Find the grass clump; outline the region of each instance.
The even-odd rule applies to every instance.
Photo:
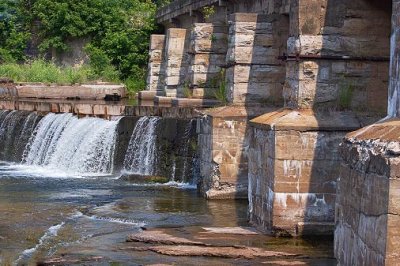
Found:
[[[30,82],[53,83],[60,85],[69,85],[90,82],[96,81],[115,82],[119,82],[118,73],[111,65],[103,68],[102,72],[99,72],[89,65],[85,65],[78,67],[60,67],[51,62],[47,62],[43,60],[36,60],[31,62],[23,64],[9,63],[0,64],[0,76],[9,78],[17,82]]]
[[[101,82],[124,83],[127,89],[129,97],[133,99],[136,93],[146,88],[145,71],[136,71],[137,74],[129,77],[124,80],[120,80],[120,74],[117,69],[108,62],[100,66],[99,61],[92,61],[88,64],[77,67],[60,67],[53,63],[40,59],[23,64],[11,63],[6,63],[0,64],[0,77],[6,77],[18,82],[35,82],[49,84],[66,85],[81,84],[93,82]]]
[[[341,86],[339,90],[338,100],[338,104],[340,109],[350,109],[351,107],[354,91],[354,85],[350,84],[345,84]]]
[[[219,101],[223,104],[225,105],[228,103],[227,94],[227,83],[225,77],[226,72],[225,69],[221,69],[217,76],[210,80],[210,87],[213,88],[211,91],[207,91],[207,96],[211,98],[215,99]]]

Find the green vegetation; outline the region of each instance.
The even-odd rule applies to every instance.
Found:
[[[190,88],[190,83],[189,81],[185,81],[184,85],[183,86],[183,94],[185,97],[186,98],[191,98],[193,97],[193,93],[191,89]]]
[[[155,1],[147,0],[3,0],[0,4],[0,63],[3,63],[0,72],[0,76],[6,75],[18,81],[31,81],[69,83],[80,82],[96,79],[101,79],[105,81],[125,81],[129,89],[133,91],[144,89],[146,68],[148,57],[149,34],[157,31],[154,15],[157,7],[167,4],[169,0],[159,0]],[[69,45],[73,40],[89,40],[84,49],[89,58],[87,64],[78,69],[70,68],[59,68],[39,58],[54,59],[59,55],[72,49]],[[38,54],[31,51],[40,51]],[[45,67],[41,70],[39,66]],[[18,68],[17,63],[21,64]]]
[[[349,109],[351,106],[352,101],[354,92],[354,86],[351,84],[345,84],[340,86],[338,98],[338,107],[341,109]]]
[[[209,98],[213,98],[219,100],[221,103],[226,104],[228,103],[227,96],[227,86],[225,78],[225,69],[221,69],[217,76],[216,76],[209,81],[209,87],[214,88],[216,88],[215,89],[206,93]]]
[[[202,13],[205,19],[209,19],[211,17],[216,13],[216,9],[215,6],[207,6],[202,8]]]
[[[22,60],[26,57],[24,51],[27,45],[30,35],[25,29],[24,21],[22,15],[17,12],[18,2],[11,0],[4,0],[0,2],[0,61],[9,61]]]
[[[61,68],[52,63],[47,62],[43,60],[36,60],[31,63],[20,64],[14,63],[10,63],[0,64],[0,76],[4,77],[8,77],[16,81],[23,82],[33,82],[56,83],[62,85],[66,85],[89,82],[89,81],[104,80],[115,82],[119,82],[118,72],[112,68],[102,71],[100,76],[98,75],[96,70],[89,66],[83,66],[79,68],[67,67]]]

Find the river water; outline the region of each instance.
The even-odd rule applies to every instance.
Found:
[[[186,148],[179,149],[183,156],[160,156],[155,143],[158,135],[155,131],[163,131],[157,118],[141,118],[128,138],[125,159],[121,161],[122,169],[118,170],[114,161],[117,157],[118,120],[110,121],[92,118],[79,119],[69,114],[39,116],[35,113],[0,111],[0,265],[39,265],[48,259],[62,257],[73,259],[66,265],[137,265],[163,263],[186,265],[222,265],[239,264],[248,265],[248,261],[238,261],[200,257],[169,257],[146,252],[126,251],[126,240],[129,235],[147,228],[173,228],[178,234],[196,234],[205,226],[224,227],[247,226],[247,201],[207,201],[198,194],[191,171],[187,171],[192,161]],[[258,236],[253,238],[233,237],[222,240],[235,244],[269,248],[273,250],[298,252],[324,258],[310,260],[311,265],[334,265],[334,260],[330,259],[332,255],[332,241],[296,240],[280,240],[264,236]],[[170,182],[163,184],[137,184],[119,179],[122,174],[130,173],[142,175],[157,173],[159,161],[168,163],[171,169]],[[191,121],[182,129],[183,143],[188,145]],[[181,165],[181,171],[175,170],[176,165]],[[186,158],[183,163],[176,158]]]
[[[111,261],[119,259],[114,257],[111,252],[102,252],[115,243],[124,242],[127,236],[143,227],[179,227],[197,225],[234,225],[238,221],[244,221],[246,217],[238,217],[222,222],[222,218],[230,213],[246,213],[244,203],[228,204],[218,211],[218,215],[214,216],[215,206],[209,204],[197,195],[197,191],[192,186],[176,183],[160,185],[137,185],[118,180],[111,177],[72,178],[47,175],[40,176],[40,169],[35,170],[28,167],[2,163],[0,167],[0,257],[3,264],[17,262],[18,264],[33,263],[46,257],[55,255],[65,249],[77,247],[84,247],[88,249],[88,254],[101,254],[105,257],[109,253]]]

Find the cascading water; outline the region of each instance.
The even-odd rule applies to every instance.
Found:
[[[191,139],[191,133],[193,121],[191,119],[187,124],[184,131],[184,134],[181,140],[181,150],[180,152],[183,159],[183,164],[181,172],[179,177],[175,176],[173,180],[178,180],[182,182],[188,182],[190,181],[189,174],[190,176],[189,169],[190,170],[188,166],[192,161],[192,160],[189,155],[189,147]],[[174,160],[174,165],[176,165],[176,163]]]
[[[114,170],[123,160],[123,170],[124,174],[147,176],[162,176],[167,177],[172,181],[188,183],[192,181],[194,153],[192,142],[193,138],[193,121],[180,121],[172,119],[162,119],[158,117],[143,117],[138,120],[132,134],[129,139],[129,144],[126,143],[124,138],[118,134],[120,121],[110,121],[94,118],[87,118],[79,119],[71,114],[55,114],[51,113],[43,117],[34,112],[12,111],[0,111],[0,161],[22,163],[22,171],[32,172],[32,174],[62,176],[100,176],[113,174]]]
[[[81,175],[108,175],[113,173],[115,144],[116,140],[116,130],[118,121],[108,121],[96,118],[87,118],[79,119],[71,114],[48,114],[38,124],[29,142],[24,153],[23,163],[28,165],[44,167],[67,173]]]
[[[158,117],[143,117],[138,120],[131,137],[124,161],[124,170],[129,173],[139,175],[144,175],[146,176],[155,174],[155,168],[157,157],[156,150],[157,128],[158,123],[161,119]]]
[[[17,162],[21,161],[22,154],[29,138],[34,130],[40,118],[36,113],[31,113],[19,111],[6,111],[0,110],[0,160],[4,160]]]

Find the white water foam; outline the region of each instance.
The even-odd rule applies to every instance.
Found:
[[[49,228],[45,233],[39,240],[38,244],[36,244],[36,246],[32,248],[24,250],[21,255],[16,261],[15,264],[18,264],[18,262],[24,259],[26,259],[32,256],[45,242],[54,237],[58,235],[58,231],[63,227],[65,223],[63,221],[62,223],[55,225]]]
[[[94,215],[90,216],[84,215],[84,217],[89,219],[92,220],[106,222],[111,223],[115,223],[127,225],[132,225],[136,227],[142,227],[146,225],[144,222],[140,222],[128,219],[117,218],[109,217],[103,217]]]
[[[43,174],[47,176],[47,172],[52,176],[75,176],[79,177],[84,176],[104,176],[111,175],[113,171],[114,157],[116,137],[116,129],[119,121],[108,121],[96,118],[87,118],[79,119],[71,114],[47,114],[39,123],[26,148],[24,154],[23,163],[28,166],[33,166],[28,170],[34,173]]]
[[[126,173],[149,176],[155,174],[155,170],[154,166],[156,163],[156,143],[157,133],[156,131],[158,123],[161,119],[158,117],[141,117],[138,121],[133,131],[125,157],[124,162],[124,169]]]
[[[149,184],[137,183],[131,183],[127,184],[130,186],[139,187],[169,187],[181,189],[186,190],[192,190],[197,189],[197,185],[189,183],[183,183],[174,181],[170,181],[166,183],[153,183]]]

